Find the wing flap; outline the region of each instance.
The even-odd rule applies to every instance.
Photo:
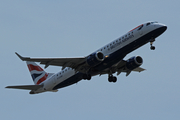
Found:
[[[121,72],[123,72],[127,73],[128,76],[131,72],[132,71],[137,72],[141,72],[145,70],[146,70],[146,69],[139,67],[136,68],[132,70],[127,69],[126,66],[126,61],[125,60],[121,60],[118,64],[115,65],[110,68],[105,70],[100,73],[101,75],[104,74],[109,74],[110,70],[112,73],[118,72],[117,73],[118,76]]]
[[[145,70],[146,70],[146,69],[139,67],[137,68],[136,68],[133,70],[131,70],[137,72],[141,72]]]
[[[44,86],[42,85],[23,85],[21,86],[7,86],[6,88],[20,89],[29,90],[36,90]]]
[[[125,60],[121,60],[117,66],[115,66],[115,69],[117,69],[121,71],[122,72],[128,72],[129,70],[125,67],[126,63],[126,61]],[[141,72],[145,70],[144,68],[138,67],[136,68],[131,71],[137,72]]]

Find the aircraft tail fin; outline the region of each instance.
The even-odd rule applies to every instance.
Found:
[[[53,74],[50,74],[46,72],[39,66],[34,62],[30,62],[28,61],[26,62],[30,73],[34,82],[34,84],[38,85],[44,81]]]

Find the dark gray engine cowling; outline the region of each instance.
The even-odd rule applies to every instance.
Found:
[[[93,53],[87,57],[86,63],[90,66],[92,67],[97,65],[101,63],[104,59],[105,58],[103,53],[101,52],[97,52]]]
[[[142,66],[143,60],[140,56],[133,56],[135,57],[130,57],[132,58],[128,59],[126,65],[127,69],[132,70],[140,66],[141,64]]]

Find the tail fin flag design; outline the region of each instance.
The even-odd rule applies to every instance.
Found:
[[[48,73],[47,73],[39,66],[34,62],[30,62],[28,61],[26,62],[30,73],[35,84],[38,85],[44,81],[48,78]]]

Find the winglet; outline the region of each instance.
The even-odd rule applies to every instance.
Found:
[[[14,53],[23,61],[28,60],[26,59],[30,59],[27,57],[23,57],[16,52]]]

